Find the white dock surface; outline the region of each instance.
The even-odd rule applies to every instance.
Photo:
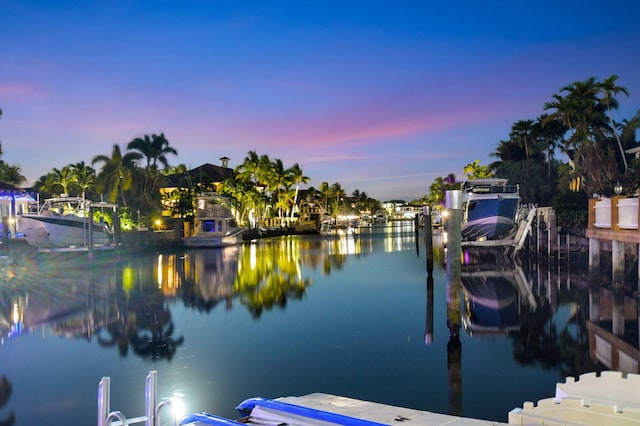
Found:
[[[283,397],[276,400],[288,403],[372,421],[390,425],[415,426],[488,426],[506,425],[506,423],[475,419],[465,418],[394,406],[321,393],[315,393],[297,397]]]

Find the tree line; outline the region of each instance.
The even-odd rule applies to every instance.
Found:
[[[616,122],[611,113],[619,107],[618,95],[629,95],[628,89],[617,84],[618,76],[612,75],[600,82],[594,77],[564,86],[543,105],[543,113],[536,117],[517,121],[512,125],[508,139],[500,141],[495,151],[491,155],[497,159],[488,165],[482,165],[477,161],[468,164],[464,169],[467,178],[491,177],[496,176],[509,179],[510,183],[519,185],[523,203],[554,207],[565,229],[581,230],[586,225],[587,199],[596,195],[612,196],[617,182],[623,187],[623,194],[634,195],[640,191],[640,160],[625,152],[637,144],[636,132],[640,125],[640,110],[631,118]],[[454,174],[435,179],[423,201],[433,205],[439,205],[443,202],[445,190],[460,188]],[[566,162],[556,158],[558,151],[565,156]]]
[[[637,145],[636,132],[640,124],[640,110],[631,118],[616,122],[611,113],[619,107],[618,95],[629,96],[628,89],[617,84],[618,76],[613,75],[601,81],[593,77],[564,86],[543,105],[543,113],[536,117],[517,121],[512,125],[508,139],[500,141],[492,155],[497,160],[486,166],[476,160],[463,167],[467,178],[498,176],[520,185],[523,203],[551,206],[564,216],[568,225],[577,226],[586,221],[586,199],[594,194],[612,195],[615,184],[620,182],[626,194],[636,194],[640,189],[640,161],[625,151]],[[149,219],[169,204],[175,216],[189,218],[193,213],[194,198],[202,191],[216,191],[228,196],[242,223],[253,217],[259,221],[275,217],[283,224],[294,215],[301,201],[318,204],[331,214],[372,212],[380,208],[381,203],[356,188],[349,196],[340,183],[322,182],[319,187],[301,190],[300,186],[310,181],[298,163],[286,168],[281,160],[250,150],[241,164],[234,169],[235,177],[222,182],[188,181],[177,190],[163,195],[159,190],[166,185],[168,176],[187,173],[186,165],[170,166],[167,157],[178,154],[163,134],[159,133],[132,139],[126,146],[125,152],[115,143],[109,155],[96,155],[90,165],[83,162],[73,163],[51,171],[37,180],[31,189],[45,196],[63,193],[78,193],[90,199],[102,199],[119,204],[128,212],[136,211]],[[446,191],[461,186],[453,173],[436,179],[428,188],[428,194],[410,203],[417,204],[441,205]],[[17,186],[27,182],[19,167],[0,160],[0,181]],[[564,154],[566,161],[556,158],[558,152]]]

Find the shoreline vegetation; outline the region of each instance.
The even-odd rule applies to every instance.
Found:
[[[162,132],[132,139],[124,151],[115,143],[109,155],[96,155],[89,165],[82,161],[55,168],[41,177],[26,191],[39,194],[40,199],[60,194],[78,194],[91,200],[104,199],[120,206],[120,222],[123,230],[144,228],[163,229],[163,220],[169,218],[192,221],[195,197],[202,192],[215,192],[227,197],[239,224],[260,227],[268,223],[286,227],[294,223],[302,203],[311,203],[322,207],[330,216],[371,214],[383,208],[383,203],[357,188],[349,194],[340,182],[323,182],[317,187],[300,188],[311,181],[298,162],[287,168],[280,159],[271,159],[268,155],[250,151],[238,166],[230,168],[226,157],[220,158],[223,166],[217,167],[217,175],[203,174],[193,176],[184,164],[170,166],[168,158],[179,153]],[[564,86],[543,105],[543,113],[535,118],[514,122],[506,140],[500,140],[491,156],[497,160],[484,166],[477,159],[464,166],[465,179],[497,176],[519,185],[523,203],[553,207],[557,213],[559,225],[572,232],[585,234],[588,199],[598,195],[611,196],[617,184],[625,195],[637,194],[640,189],[640,160],[635,155],[637,145],[636,132],[640,125],[640,110],[631,118],[615,121],[611,113],[619,107],[618,96],[629,96],[628,90],[617,83],[618,76],[613,75],[600,81],[593,77]],[[446,191],[460,188],[461,181],[453,173],[436,179],[429,185],[425,182],[426,195],[405,204],[442,209]],[[0,182],[17,189],[26,182],[19,165],[11,165],[0,159]]]

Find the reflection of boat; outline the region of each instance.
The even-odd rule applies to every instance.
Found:
[[[234,294],[234,283],[237,276],[239,251],[241,247],[234,246],[232,247],[226,247],[220,250],[191,250],[185,260],[189,265],[188,271],[193,274],[193,278],[196,282],[196,290],[200,299],[207,304],[216,303],[222,300],[230,301]]]
[[[531,309],[535,308],[536,302],[522,270],[519,266],[513,265],[502,270],[495,265],[488,265],[487,270],[477,270],[461,273],[462,284],[465,296],[465,308],[464,325],[469,333],[506,333],[520,329],[520,318],[522,306],[527,306]]]
[[[516,226],[516,215],[520,201],[518,185],[507,185],[508,179],[492,178],[486,179],[475,179],[464,182],[462,186],[463,198],[462,202],[463,218],[461,229],[462,239],[468,241],[497,240],[506,236]]]
[[[37,213],[21,215],[18,219],[19,227],[29,245],[40,247],[58,247],[81,246],[87,245],[90,240],[90,228],[93,243],[100,245],[109,244],[112,233],[110,227],[105,222],[93,222],[91,229],[90,224],[89,211],[92,203],[80,197],[61,197],[47,199]],[[92,204],[96,206],[100,204]]]
[[[238,226],[230,210],[225,204],[225,198],[214,195],[203,194],[197,198],[193,230],[190,236],[183,238],[183,244],[187,247],[222,247],[241,243],[243,239],[243,235],[246,229]]]

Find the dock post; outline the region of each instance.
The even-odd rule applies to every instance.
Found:
[[[89,211],[88,232],[88,256],[90,261],[94,260],[93,259],[93,216],[94,210],[93,212],[93,207],[90,203],[89,207]]]
[[[446,270],[448,284],[447,287],[447,323],[451,334],[457,337],[461,324],[461,261],[462,251],[461,247],[462,197],[462,191],[458,190],[446,191],[446,206],[448,210],[447,231],[448,236],[447,241]]]
[[[461,248],[462,196],[462,190],[446,191],[446,204],[448,211],[447,230],[448,236],[446,262],[447,284],[447,324],[450,334],[447,346],[448,386],[449,414],[461,416],[462,412],[462,376],[461,363],[462,353],[459,333],[462,323],[462,302],[461,263],[462,252]]]
[[[433,273],[433,244],[431,206],[423,206],[424,231],[425,235],[425,245],[426,259],[427,271],[429,276]]]
[[[611,241],[612,247],[612,281],[613,285],[622,283],[624,281],[625,255],[624,242],[613,240]]]
[[[589,238],[589,273],[592,275],[598,275],[600,272],[600,239],[591,237],[593,238]]]
[[[425,335],[424,337],[425,345],[430,345],[433,341],[434,329],[433,331],[434,319],[434,281],[433,276],[429,273],[426,284],[427,285],[426,296],[426,314]]]

